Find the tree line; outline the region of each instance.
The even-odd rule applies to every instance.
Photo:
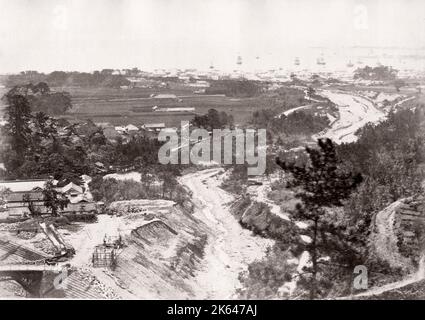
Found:
[[[8,87],[19,86],[29,83],[46,82],[51,87],[77,86],[78,87],[95,87],[116,88],[120,88],[120,86],[127,86],[132,83],[123,75],[119,74],[113,74],[113,69],[104,69],[100,71],[94,71],[93,73],[81,72],[76,72],[54,71],[50,73],[46,74],[35,71],[25,71],[18,74],[9,76],[6,83]],[[136,71],[129,70],[128,75],[132,74]]]

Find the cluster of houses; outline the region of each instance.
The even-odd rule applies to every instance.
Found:
[[[165,123],[147,123],[143,125],[139,126],[131,124],[123,126],[115,126],[108,124],[100,124],[104,135],[108,140],[113,141],[120,136],[124,141],[138,135],[155,138],[161,130],[166,128]],[[93,123],[89,121],[87,122],[83,122],[65,125],[58,128],[58,133],[60,137],[70,139],[70,141],[76,144],[80,142],[81,137],[91,135],[100,128]]]
[[[136,68],[130,69],[106,69],[102,70],[102,73],[106,72],[112,75],[123,75],[130,83],[130,85],[121,87],[121,89],[128,89],[134,87],[150,88],[167,87],[167,82],[162,79],[173,78],[189,86],[193,87],[204,88],[209,86],[209,79],[219,79],[219,73],[211,67],[209,71],[199,71],[195,69],[173,69],[169,70],[161,69],[156,69],[152,71],[143,71]]]
[[[141,135],[151,137],[153,138],[157,136],[160,131],[161,130],[166,128],[165,123],[148,123],[150,124],[145,124],[139,127],[135,125],[131,124],[124,126],[105,126],[103,129],[103,134],[107,139],[112,141],[119,137],[124,139],[128,139],[137,135]]]
[[[47,213],[47,209],[44,205],[43,194],[42,192],[48,179],[34,179],[32,180],[16,180],[0,181],[0,189],[2,194],[3,204],[0,209],[0,219],[15,218],[25,217],[30,213],[28,201],[30,201],[36,211],[43,213]],[[83,176],[84,186],[77,185],[71,182],[62,186],[58,186],[58,181],[54,180],[55,189],[66,196],[69,200],[69,204],[60,213],[98,213],[103,204],[94,202],[91,194],[87,186],[90,179],[88,176]]]

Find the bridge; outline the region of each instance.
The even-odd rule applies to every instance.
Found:
[[[46,254],[5,239],[0,239],[0,281],[14,281],[21,285],[23,289],[27,292],[30,297],[41,297],[48,287],[50,291],[54,289],[54,282],[56,277],[61,274],[64,270],[68,273],[70,265],[65,263],[55,263],[52,259],[53,257]]]

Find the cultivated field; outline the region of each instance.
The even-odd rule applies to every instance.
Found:
[[[125,90],[116,89],[54,88],[57,89],[67,91],[71,93],[73,108],[62,117],[70,120],[79,119],[77,120],[90,119],[97,123],[109,123],[113,125],[122,125],[131,123],[136,125],[140,125],[144,123],[154,123],[163,122],[168,126],[178,126],[182,120],[190,120],[197,114],[205,114],[211,108],[233,115],[236,124],[242,124],[248,122],[254,111],[266,107],[262,98],[241,98],[243,99],[232,98],[220,95],[194,95],[192,90],[152,89],[137,88]],[[151,109],[155,106],[159,107],[191,107],[195,108],[194,112],[155,112]],[[160,93],[175,94],[179,99],[164,99],[150,98],[150,94],[157,94]]]

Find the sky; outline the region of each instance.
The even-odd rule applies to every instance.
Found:
[[[229,69],[234,68],[237,55],[242,56],[244,62],[269,65],[278,64],[280,60],[293,60],[293,56],[301,56],[315,47],[326,48],[345,48],[353,46],[395,47],[412,48],[425,47],[425,1],[419,0],[216,0],[0,0],[0,73],[10,73],[25,70],[35,70],[46,72],[61,70],[91,71],[106,68],[127,68],[136,66],[143,70],[151,70],[157,68],[207,68],[211,64],[218,68]]]

